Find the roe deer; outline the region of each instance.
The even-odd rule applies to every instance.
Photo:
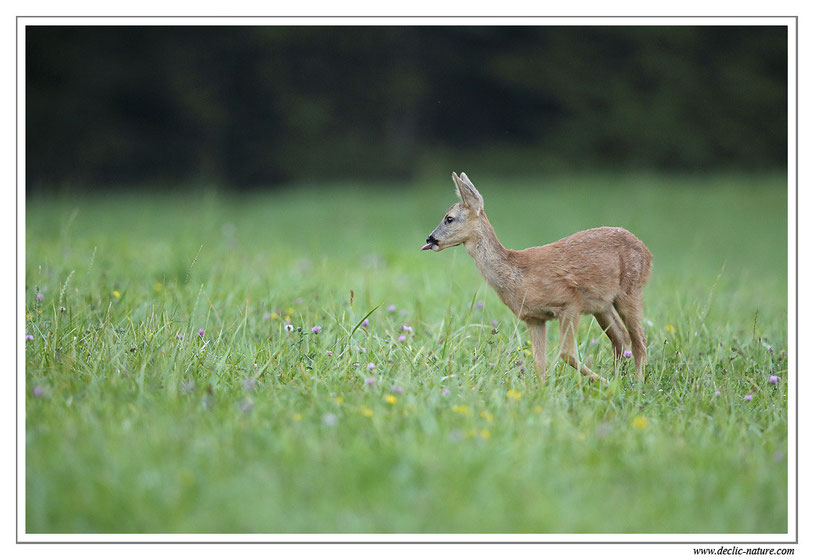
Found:
[[[438,227],[431,233],[422,249],[439,251],[462,243],[483,277],[515,315],[528,325],[537,373],[545,380],[546,321],[557,318],[560,323],[560,356],[565,362],[593,380],[608,381],[577,361],[575,335],[582,314],[592,314],[611,342],[617,361],[631,343],[638,381],[644,380],[643,370],[646,363],[646,346],[642,325],[642,292],[650,273],[652,254],[636,236],[621,227],[600,227],[579,232],[550,244],[517,251],[506,249],[499,241],[485,213],[482,196],[464,173],[459,176],[452,172],[459,201],[447,211]]]

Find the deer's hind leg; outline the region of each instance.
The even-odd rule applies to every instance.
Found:
[[[631,339],[626,327],[625,326],[616,309],[612,304],[608,308],[618,329],[618,332],[622,334],[623,340],[623,346],[626,348],[630,348],[631,344]]]
[[[612,305],[600,312],[595,313],[594,315],[600,327],[611,341],[617,361],[621,358],[625,349],[625,346],[630,344],[630,340],[627,332],[622,322],[613,306]]]
[[[647,362],[646,349],[646,341],[642,327],[642,322],[643,312],[641,298],[641,292],[636,294],[627,294],[616,299],[614,305],[625,325],[630,335],[632,348],[632,352],[634,357],[638,381],[644,381],[644,368]]]
[[[578,371],[592,380],[598,380],[607,385],[608,381],[594,372],[585,365],[579,363],[576,354],[576,349],[575,336],[580,317],[579,311],[566,310],[559,315],[560,329],[560,356],[565,362],[573,367]]]

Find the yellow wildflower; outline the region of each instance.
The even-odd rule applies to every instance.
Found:
[[[294,313],[294,308],[292,307],[288,307],[290,308],[286,308],[288,309],[286,310],[288,314]]]
[[[491,435],[489,431],[490,430],[484,429],[480,431],[480,436],[484,439],[489,439],[490,435]]]
[[[290,323],[291,320],[290,315],[286,315],[284,318],[285,322]]]
[[[385,397],[385,401],[390,404],[393,404],[397,402],[397,397],[391,394],[390,394]]]
[[[163,289],[163,284],[160,282],[155,282],[153,287],[154,291],[159,292],[161,292]]]
[[[272,312],[271,317],[271,318],[275,320],[279,318],[279,316],[276,312]]]
[[[121,295],[119,291],[113,291],[113,296],[115,299],[119,299]]]
[[[480,415],[480,416],[488,422],[493,422],[494,418],[494,417],[490,412],[486,411],[482,411]]]
[[[637,429],[644,429],[650,424],[649,420],[642,416],[635,416],[632,421],[633,426]]]
[[[516,401],[520,399],[522,394],[521,392],[511,389],[507,391],[507,397],[516,400]]]
[[[673,333],[677,330],[675,328],[672,324],[668,324],[667,326],[666,324],[665,330],[669,333]]]
[[[373,411],[367,407],[361,406],[359,409],[360,413],[364,416],[369,418],[373,416]]]
[[[466,415],[471,415],[471,411],[468,406],[464,405],[453,405],[452,410],[457,413],[459,414]]]
[[[536,406],[535,408],[535,412],[540,413],[542,413],[543,409],[541,406]]]
[[[298,413],[293,413],[292,415],[292,419],[295,421],[301,421],[303,417],[302,414]]]
[[[335,399],[336,403],[340,404],[343,403],[344,400],[342,396],[337,396]]]

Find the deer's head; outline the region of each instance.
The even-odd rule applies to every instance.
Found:
[[[460,201],[452,206],[445,214],[441,222],[426,240],[422,250],[428,250],[439,251],[449,247],[457,246],[471,238],[477,228],[480,221],[484,218],[483,207],[483,198],[463,171],[460,176],[453,172],[452,177],[456,187],[456,193]]]

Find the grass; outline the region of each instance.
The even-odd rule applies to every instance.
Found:
[[[26,209],[26,343],[25,527],[28,532],[499,533],[785,533],[787,529],[787,263],[785,178],[781,176],[594,176],[500,180],[471,174],[485,198],[490,219],[503,243],[511,249],[545,243],[590,226],[621,225],[636,233],[656,256],[644,303],[649,357],[648,379],[642,386],[633,382],[629,363],[607,389],[586,383],[571,369],[559,363],[544,387],[532,372],[527,332],[482,281],[462,247],[431,255],[417,250],[454,199],[452,183],[445,178],[408,185],[317,185],[266,194],[126,194],[30,199]],[[593,320],[582,319],[578,349],[602,375],[611,376],[611,348]],[[558,328],[549,328],[549,363],[553,362]]]

